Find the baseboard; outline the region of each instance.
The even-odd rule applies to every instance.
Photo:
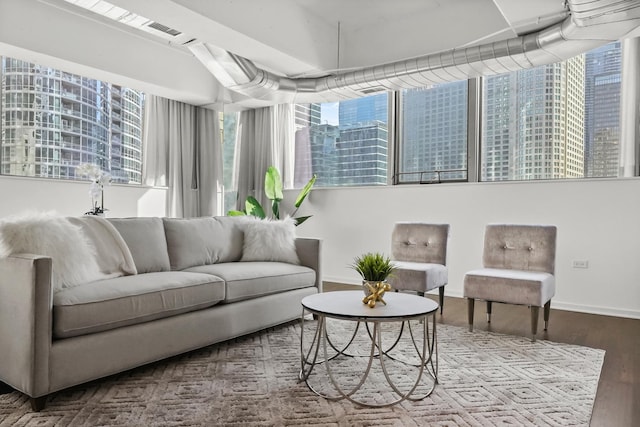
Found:
[[[608,307],[583,305],[569,303],[552,299],[551,304],[551,308],[553,309],[584,313],[591,314],[602,315],[625,318],[640,319],[640,311],[626,310]],[[461,298],[463,298],[462,292],[445,292],[446,296]]]
[[[627,318],[640,319],[640,311],[618,309],[616,308],[596,306],[587,306],[561,302],[556,302],[552,300],[552,308],[569,311],[580,312],[584,313]]]
[[[640,311],[636,310],[632,310],[620,309],[612,307],[596,306],[585,305],[570,303],[553,299],[550,306],[554,309],[591,314],[602,315],[625,318],[640,319]],[[351,279],[347,279],[334,277],[324,277],[324,281],[328,282],[352,285],[359,285],[360,283]],[[464,298],[461,291],[447,290],[444,296],[460,298]],[[429,293],[437,294],[437,291],[432,291]]]

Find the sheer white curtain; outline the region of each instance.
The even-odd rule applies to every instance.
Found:
[[[169,190],[167,200],[167,217],[189,217],[219,215],[222,208],[222,153],[218,115],[215,111],[155,96],[149,95],[146,101],[144,149],[144,184],[154,186],[167,186]]]
[[[262,205],[265,209],[270,211],[270,202],[264,194],[264,175],[269,166],[276,166],[281,174],[285,188],[293,187],[294,165],[294,145],[295,141],[294,106],[289,103],[275,106],[240,112],[236,152],[235,173],[237,184],[239,209],[244,209],[244,202],[249,195],[254,196]]]
[[[273,165],[278,168],[282,176],[284,188],[294,188],[295,152],[295,108],[293,104],[282,104],[274,107],[275,111],[274,121],[276,126],[275,131],[275,139],[277,142],[277,150]]]

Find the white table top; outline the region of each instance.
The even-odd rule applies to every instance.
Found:
[[[392,292],[385,293],[383,297],[387,305],[378,301],[373,309],[362,302],[365,295],[363,291],[335,291],[310,295],[302,299],[302,305],[311,312],[329,317],[363,319],[368,320],[381,320],[404,319],[421,316],[432,313],[438,309],[439,305],[430,299],[411,294]]]

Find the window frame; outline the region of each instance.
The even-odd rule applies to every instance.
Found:
[[[403,116],[401,91],[394,91],[395,109],[390,117],[390,121],[396,128],[393,141],[393,151],[394,161],[391,181],[391,185],[403,185],[457,182],[520,182],[543,181],[563,181],[577,179],[600,179],[604,177],[588,177],[590,176],[535,179],[482,180],[483,154],[486,145],[482,138],[483,125],[485,112],[482,111],[483,101],[483,90],[485,77],[468,78],[467,119],[467,178],[462,180],[431,181],[415,182],[401,182],[397,177],[401,170],[400,157],[403,141],[403,129],[402,122]],[[621,98],[626,89],[624,82],[625,61],[630,62],[635,58],[625,58],[625,55],[629,55],[629,49],[624,50],[624,39],[621,43],[621,58],[622,64],[620,76],[621,82]],[[638,176],[640,172],[640,143],[636,143],[633,157],[636,165],[634,176]],[[625,155],[622,141],[624,132],[622,123],[625,106],[622,102],[620,112],[620,157]],[[560,97],[558,84],[555,84],[551,87],[545,87],[545,90],[552,90],[555,95]],[[549,114],[555,120],[560,112],[553,109]],[[540,139],[542,135],[536,135],[534,130],[531,136],[532,140]],[[638,61],[640,56],[636,50],[631,53]],[[553,163],[553,158],[558,154],[553,151],[549,160]],[[532,165],[531,173],[535,173],[535,168],[540,168],[541,166]],[[617,177],[607,177],[610,178],[622,178],[623,176],[620,172]],[[560,70],[553,70],[555,74]],[[640,96],[636,92],[633,96]]]
[[[440,183],[469,182],[469,172],[470,160],[474,160],[472,155],[470,158],[469,141],[474,131],[469,128],[474,123],[469,118],[471,102],[469,97],[472,86],[471,79],[467,79],[467,104],[466,112],[467,116],[466,151],[466,160],[467,164],[466,168],[447,171],[427,171],[401,172],[401,161],[402,157],[401,152],[404,139],[404,128],[403,123],[404,119],[403,96],[402,90],[394,91],[395,106],[394,117],[394,126],[396,130],[395,137],[393,141],[393,154],[394,160],[391,178],[391,184],[396,185],[429,184]],[[455,178],[443,179],[439,172],[465,172],[466,178]],[[402,181],[399,175],[410,175],[420,174],[420,179],[411,181]],[[438,179],[422,179],[424,173],[435,173]],[[463,79],[458,82],[464,82]]]

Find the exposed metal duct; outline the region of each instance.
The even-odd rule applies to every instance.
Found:
[[[569,15],[561,22],[540,31],[506,40],[477,46],[449,50],[444,52],[367,68],[315,78],[286,78],[256,67],[251,61],[207,44],[198,43],[188,47],[194,54],[229,91],[248,97],[253,101],[261,101],[264,105],[282,103],[328,102],[368,95],[377,92],[422,87],[437,83],[455,81],[485,75],[499,74],[561,61],[609,42],[618,40],[640,25],[640,0],[567,0]]]

